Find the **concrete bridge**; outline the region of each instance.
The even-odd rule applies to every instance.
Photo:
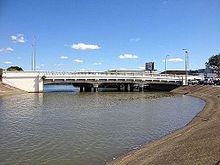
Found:
[[[178,86],[183,85],[184,80],[184,76],[170,75],[164,74],[160,74],[141,72],[113,72],[109,71],[103,72],[34,72],[30,71],[18,72],[14,72],[4,71],[2,78],[3,83],[7,84],[22,90],[29,92],[43,92],[43,88],[44,84],[72,84],[77,87],[79,87],[81,92],[86,91],[92,91],[96,92],[99,87],[106,88],[114,87],[119,89],[117,90],[129,91],[133,91],[135,88],[141,91],[145,88],[152,89],[167,90],[172,89]]]

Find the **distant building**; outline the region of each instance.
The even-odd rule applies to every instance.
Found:
[[[207,69],[199,69],[198,71],[199,73],[204,75],[205,78],[210,78],[214,79],[218,77],[217,71],[214,71],[216,70],[209,68],[205,68]]]
[[[154,66],[155,68],[154,62],[149,62],[145,63],[145,71],[154,71],[155,70]]]
[[[194,77],[198,77],[195,79],[203,79],[201,80],[209,78],[212,79],[216,79],[218,77],[214,70],[210,69],[199,69],[197,70],[189,70],[188,73],[188,78],[190,79]],[[171,74],[180,75],[184,76],[186,73],[186,71],[184,70],[168,70],[165,72],[166,71],[160,73],[163,74]]]

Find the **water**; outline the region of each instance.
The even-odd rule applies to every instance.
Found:
[[[121,154],[138,147],[144,143],[160,137],[187,124],[205,105],[204,101],[188,96],[172,95],[168,93],[138,93],[140,92],[128,93],[106,92],[100,93],[83,93],[73,92],[78,89],[73,88],[69,89],[65,87],[61,87],[61,92],[64,88],[72,92],[62,92],[38,94],[33,94],[5,97],[0,97],[0,164],[66,164],[93,165],[102,164]],[[53,91],[54,87],[50,87],[46,91]]]

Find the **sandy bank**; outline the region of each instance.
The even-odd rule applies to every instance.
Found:
[[[0,84],[0,96],[8,96],[13,95],[24,94],[28,92],[23,91],[18,89],[2,83],[1,81]]]
[[[132,151],[107,164],[114,165],[156,165],[160,164],[167,165],[178,165],[183,164],[188,165],[198,164],[203,165],[220,165],[220,87],[202,86],[196,86],[181,87],[171,92],[182,94],[185,94],[197,97],[202,99],[206,101],[206,105],[203,111],[198,114],[187,126],[159,139],[145,145],[140,149]]]

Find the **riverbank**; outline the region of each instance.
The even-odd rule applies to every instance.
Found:
[[[144,145],[143,147],[137,150],[134,150],[126,154],[107,164],[114,165],[144,165],[151,164],[149,165],[168,164],[201,164],[220,165],[220,87],[204,86],[198,86],[192,86],[180,87],[172,91],[173,93],[190,95],[202,99],[206,101],[206,105],[202,111],[187,125],[183,128],[179,129],[174,132],[159,139]]]
[[[2,83],[1,81],[0,84],[0,96],[8,96],[13,95],[24,94],[28,92],[23,91],[18,89]]]

